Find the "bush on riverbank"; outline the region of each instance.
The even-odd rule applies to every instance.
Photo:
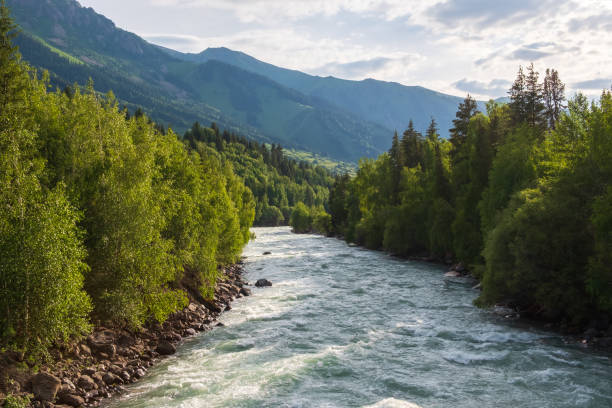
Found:
[[[308,208],[302,203],[298,203],[291,214],[290,223],[293,232],[298,233],[307,233],[311,232],[325,235],[329,235],[331,232],[331,215],[328,214],[323,207],[314,207]]]

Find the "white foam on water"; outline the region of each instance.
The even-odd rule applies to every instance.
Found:
[[[416,404],[404,400],[400,400],[393,398],[388,398],[371,405],[364,406],[361,408],[423,408]]]
[[[456,363],[464,365],[469,365],[475,363],[494,361],[502,360],[509,355],[509,351],[505,351],[493,352],[489,351],[484,353],[476,353],[457,350],[453,351],[448,351],[443,353],[442,356],[445,360]]]

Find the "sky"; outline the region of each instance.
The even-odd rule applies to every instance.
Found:
[[[435,0],[429,1],[399,0],[78,0],[83,6],[90,7],[114,21],[118,27],[135,33],[151,42],[180,51],[198,53],[209,47],[225,47],[246,53],[258,59],[281,67],[299,70],[310,74],[358,80],[369,78],[420,86],[458,96],[468,93],[481,99],[505,96],[520,67],[532,63],[542,76],[546,68],[556,69],[565,85],[569,97],[579,90],[593,98],[612,85],[612,0]]]

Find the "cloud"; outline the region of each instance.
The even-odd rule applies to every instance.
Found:
[[[612,78],[595,78],[597,79],[588,80],[577,82],[572,83],[572,88],[577,89],[599,90],[612,88]]]
[[[550,52],[542,51],[526,48],[521,48],[516,50],[509,55],[509,59],[533,61],[552,55]]]
[[[568,25],[569,31],[574,33],[582,31],[599,31],[601,30],[609,32],[612,31],[612,13],[600,13],[602,14],[591,15],[587,17],[578,18],[574,18],[569,21]]]
[[[453,83],[453,86],[458,90],[478,95],[495,96],[505,95],[511,84],[510,81],[503,79],[494,79],[488,82],[486,82],[475,80],[469,80],[465,78]]]
[[[317,69],[317,71],[324,72],[336,73],[336,75],[343,75],[347,77],[359,77],[374,71],[377,71],[385,67],[392,59],[385,57],[379,57],[363,60],[353,61],[346,63],[331,62]]]
[[[162,45],[167,44],[182,45],[186,45],[188,46],[201,43],[202,39],[198,37],[194,36],[177,34],[144,34],[143,38],[150,42]]]
[[[350,62],[331,62],[312,70],[320,75],[331,75],[351,79],[362,79],[368,77],[372,77],[391,72],[398,73],[405,72],[410,69],[414,64],[422,59],[422,56],[412,54],[393,57],[376,57],[367,59],[348,61]]]
[[[557,45],[553,42],[537,42],[525,45],[524,44],[524,48],[536,50],[543,48],[551,47]]]
[[[550,0],[523,0],[501,1],[492,2],[489,0],[448,0],[443,3],[436,4],[430,8],[428,13],[438,21],[448,25],[456,25],[463,21],[468,21],[483,27],[489,26],[495,24],[504,24],[522,21],[538,17],[538,12],[552,4],[559,5],[560,1]]]
[[[343,11],[365,14],[374,14],[382,16],[386,20],[391,20],[408,15],[415,9],[419,9],[419,5],[411,4],[401,0],[273,0],[150,0],[154,6],[161,7],[204,9],[217,9],[226,10],[235,14],[242,22],[260,22],[284,20],[295,21],[304,18],[316,16],[334,16]]]

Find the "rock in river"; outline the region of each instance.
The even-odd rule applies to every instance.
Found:
[[[272,286],[272,283],[266,279],[259,279],[255,284],[256,287],[265,287]]]

